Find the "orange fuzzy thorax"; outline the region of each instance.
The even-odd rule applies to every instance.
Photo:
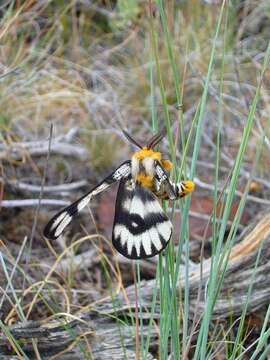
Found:
[[[162,159],[162,157],[161,153],[153,150],[146,147],[143,147],[143,148],[137,151],[133,154],[133,157],[138,161],[144,163],[144,160],[151,159],[154,161],[158,161],[164,168],[165,170],[170,171],[172,167],[172,163],[168,160],[166,160]],[[151,190],[153,190],[154,186],[154,178],[152,174],[147,173],[143,172],[139,172],[136,176],[136,181],[142,186],[147,188]]]

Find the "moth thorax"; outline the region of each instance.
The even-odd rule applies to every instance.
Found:
[[[142,160],[139,159],[135,156],[132,157],[131,166],[131,170],[133,179],[135,179],[137,178],[139,174],[144,174],[147,176],[153,177],[154,176],[155,168],[155,161],[154,159],[150,157],[146,157]]]
[[[152,177],[154,176],[155,168],[155,160],[151,157],[146,157],[146,158],[142,160],[142,166],[144,169],[146,175]]]

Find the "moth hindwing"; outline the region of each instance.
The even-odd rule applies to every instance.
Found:
[[[163,210],[156,196],[148,189],[139,185],[132,180],[122,179],[119,186],[116,203],[114,224],[112,238],[113,245],[121,254],[130,259],[138,259],[151,257],[161,252],[166,246],[171,238],[172,230],[172,224]]]

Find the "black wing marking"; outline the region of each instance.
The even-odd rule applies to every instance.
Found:
[[[145,188],[137,184],[134,184],[132,180],[122,179],[120,183],[118,191],[116,203],[114,224],[112,238],[113,245],[121,254],[130,259],[141,259],[151,257],[161,252],[166,246],[171,238],[172,230],[172,225],[155,195]]]
[[[49,221],[44,230],[44,236],[49,239],[54,240],[58,238],[66,227],[81,210],[88,204],[92,197],[100,193],[108,188],[109,186],[123,178],[129,177],[131,173],[131,161],[127,161],[122,164],[112,173],[107,177],[98,185],[93,189],[70,205],[59,212]]]

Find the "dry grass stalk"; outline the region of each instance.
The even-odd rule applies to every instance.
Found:
[[[130,315],[135,312],[135,296],[134,286],[127,287],[124,295],[121,290],[112,302],[111,296],[86,307],[83,311],[76,312],[75,317],[68,314],[58,314],[61,319],[39,322],[29,321],[25,323],[19,323],[8,327],[14,338],[18,340],[23,340],[23,350],[31,355],[32,349],[30,338],[37,338],[37,346],[44,359],[53,355],[57,357],[57,353],[63,352],[61,358],[67,358],[79,359],[81,355],[76,346],[76,341],[86,333],[93,354],[95,354],[95,359],[121,359],[123,355],[123,350],[120,345],[122,341],[130,359],[135,359],[135,340],[132,325],[125,325],[114,317],[119,315],[121,319],[130,319]],[[263,242],[262,251],[254,282],[253,289],[248,307],[248,314],[268,304],[270,293],[270,280],[268,276],[270,269],[270,217],[268,212],[260,215],[256,218],[257,223],[253,223],[249,228],[249,232],[245,231],[244,235],[240,236],[241,241],[234,246],[231,252],[224,282],[213,313],[213,320],[224,320],[231,316],[237,317],[241,314],[245,301],[247,292],[250,285],[251,277],[259,246]],[[149,319],[153,288],[156,284],[154,280],[141,281],[141,292],[143,308],[142,316],[145,322],[142,330],[146,335],[149,330],[147,323]],[[190,276],[190,319],[192,319],[197,299],[197,294],[200,278],[200,264],[193,266]],[[210,259],[204,261],[203,272],[203,290],[206,286],[210,270]],[[0,355],[8,354],[9,344],[8,339],[2,334],[0,342]],[[157,345],[158,333],[153,325],[151,335],[151,346]],[[200,299],[198,306],[200,316],[204,309],[204,299]],[[159,318],[159,301],[154,312],[154,318],[157,322]],[[179,288],[184,288],[184,280],[182,276],[179,282]],[[121,327],[121,335],[118,334]],[[148,358],[152,359],[150,353]]]

